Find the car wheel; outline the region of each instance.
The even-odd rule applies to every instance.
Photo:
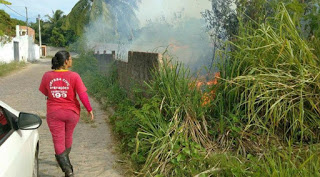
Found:
[[[33,173],[33,177],[38,177],[39,171],[39,167],[38,160],[39,162],[38,157],[38,149],[35,154],[34,162]]]

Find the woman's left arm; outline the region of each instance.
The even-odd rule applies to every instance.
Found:
[[[79,97],[81,101],[86,109],[88,113],[91,118],[92,121],[94,118],[93,111],[92,113],[92,108],[90,104],[89,98],[87,92],[82,92],[80,95],[79,93]]]
[[[92,111],[92,109],[89,99],[87,92],[82,92],[84,93],[79,94],[79,97],[84,106],[88,112]]]
[[[94,118],[91,105],[90,104],[89,98],[87,92],[87,90],[80,76],[77,73],[77,79],[75,88],[81,101],[87,110],[89,114],[89,115],[91,118],[92,121]]]

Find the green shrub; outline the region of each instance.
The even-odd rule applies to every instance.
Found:
[[[96,97],[106,99],[105,104],[113,104],[116,109],[115,115],[110,119],[114,126],[114,130],[121,140],[121,149],[129,155],[135,164],[136,176],[195,176],[199,177],[208,176],[319,176],[319,149],[317,145],[310,144],[319,142],[319,105],[317,101],[319,97],[319,60],[317,56],[318,51],[316,43],[317,39],[311,42],[304,40],[296,27],[297,20],[292,20],[284,5],[280,5],[275,17],[266,19],[265,23],[246,22],[246,27],[240,18],[239,36],[233,38],[226,50],[222,52],[220,57],[226,60],[220,67],[221,75],[217,85],[211,87],[206,91],[215,92],[214,100],[205,105],[202,100],[203,94],[196,87],[196,81],[191,75],[189,69],[178,63],[169,65],[167,60],[159,70],[154,71],[151,82],[146,83],[147,98],[142,97],[139,89],[133,88],[135,97],[133,100],[128,100],[125,93],[120,88],[117,82],[116,71],[107,78],[96,72],[97,68],[92,54],[85,54],[78,60],[83,63],[77,65],[90,93]]]
[[[78,73],[82,76],[83,74],[87,72],[94,73],[98,73],[98,62],[94,55],[93,51],[87,51],[89,52],[83,51],[82,52],[78,58],[74,58],[73,61],[73,65],[72,70]]]
[[[170,65],[165,61],[163,66],[159,70],[155,70],[150,83],[147,83],[147,93],[152,97],[139,100],[141,106],[132,112],[135,118],[139,120],[139,128],[136,137],[136,149],[132,156],[134,160],[138,160],[141,164],[139,172],[143,175],[186,176],[194,175],[208,167],[207,163],[199,164],[204,158],[206,154],[206,148],[210,148],[212,145],[208,135],[207,124],[208,114],[206,114],[210,106],[203,106],[202,95],[200,91],[196,88],[196,83],[190,74],[190,70],[180,63],[174,63]]]

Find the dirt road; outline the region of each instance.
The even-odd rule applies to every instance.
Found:
[[[70,157],[74,167],[75,175],[78,177],[113,177],[121,176],[115,167],[117,158],[114,148],[115,148],[114,141],[112,140],[111,131],[105,120],[108,118],[105,112],[100,109],[98,103],[91,99],[90,100],[95,113],[95,123],[91,124],[87,124],[82,121],[80,121],[75,130],[74,135],[74,141]],[[43,74],[50,69],[50,60],[46,59],[34,64],[30,64],[23,69],[0,79],[0,99],[15,109],[21,111],[35,113],[45,118],[46,113],[46,103],[45,98],[38,90],[39,85]],[[40,140],[40,153],[39,155],[40,177],[47,177],[64,176],[59,167],[55,159],[52,138],[45,119],[43,119],[43,125],[39,128]]]

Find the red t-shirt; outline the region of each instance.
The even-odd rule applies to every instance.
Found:
[[[43,76],[39,89],[44,95],[48,97],[47,102],[47,113],[53,112],[59,109],[69,109],[74,111],[78,114],[80,114],[80,105],[75,93],[80,94],[87,91],[87,90],[80,77],[77,73],[69,71],[47,71]]]

